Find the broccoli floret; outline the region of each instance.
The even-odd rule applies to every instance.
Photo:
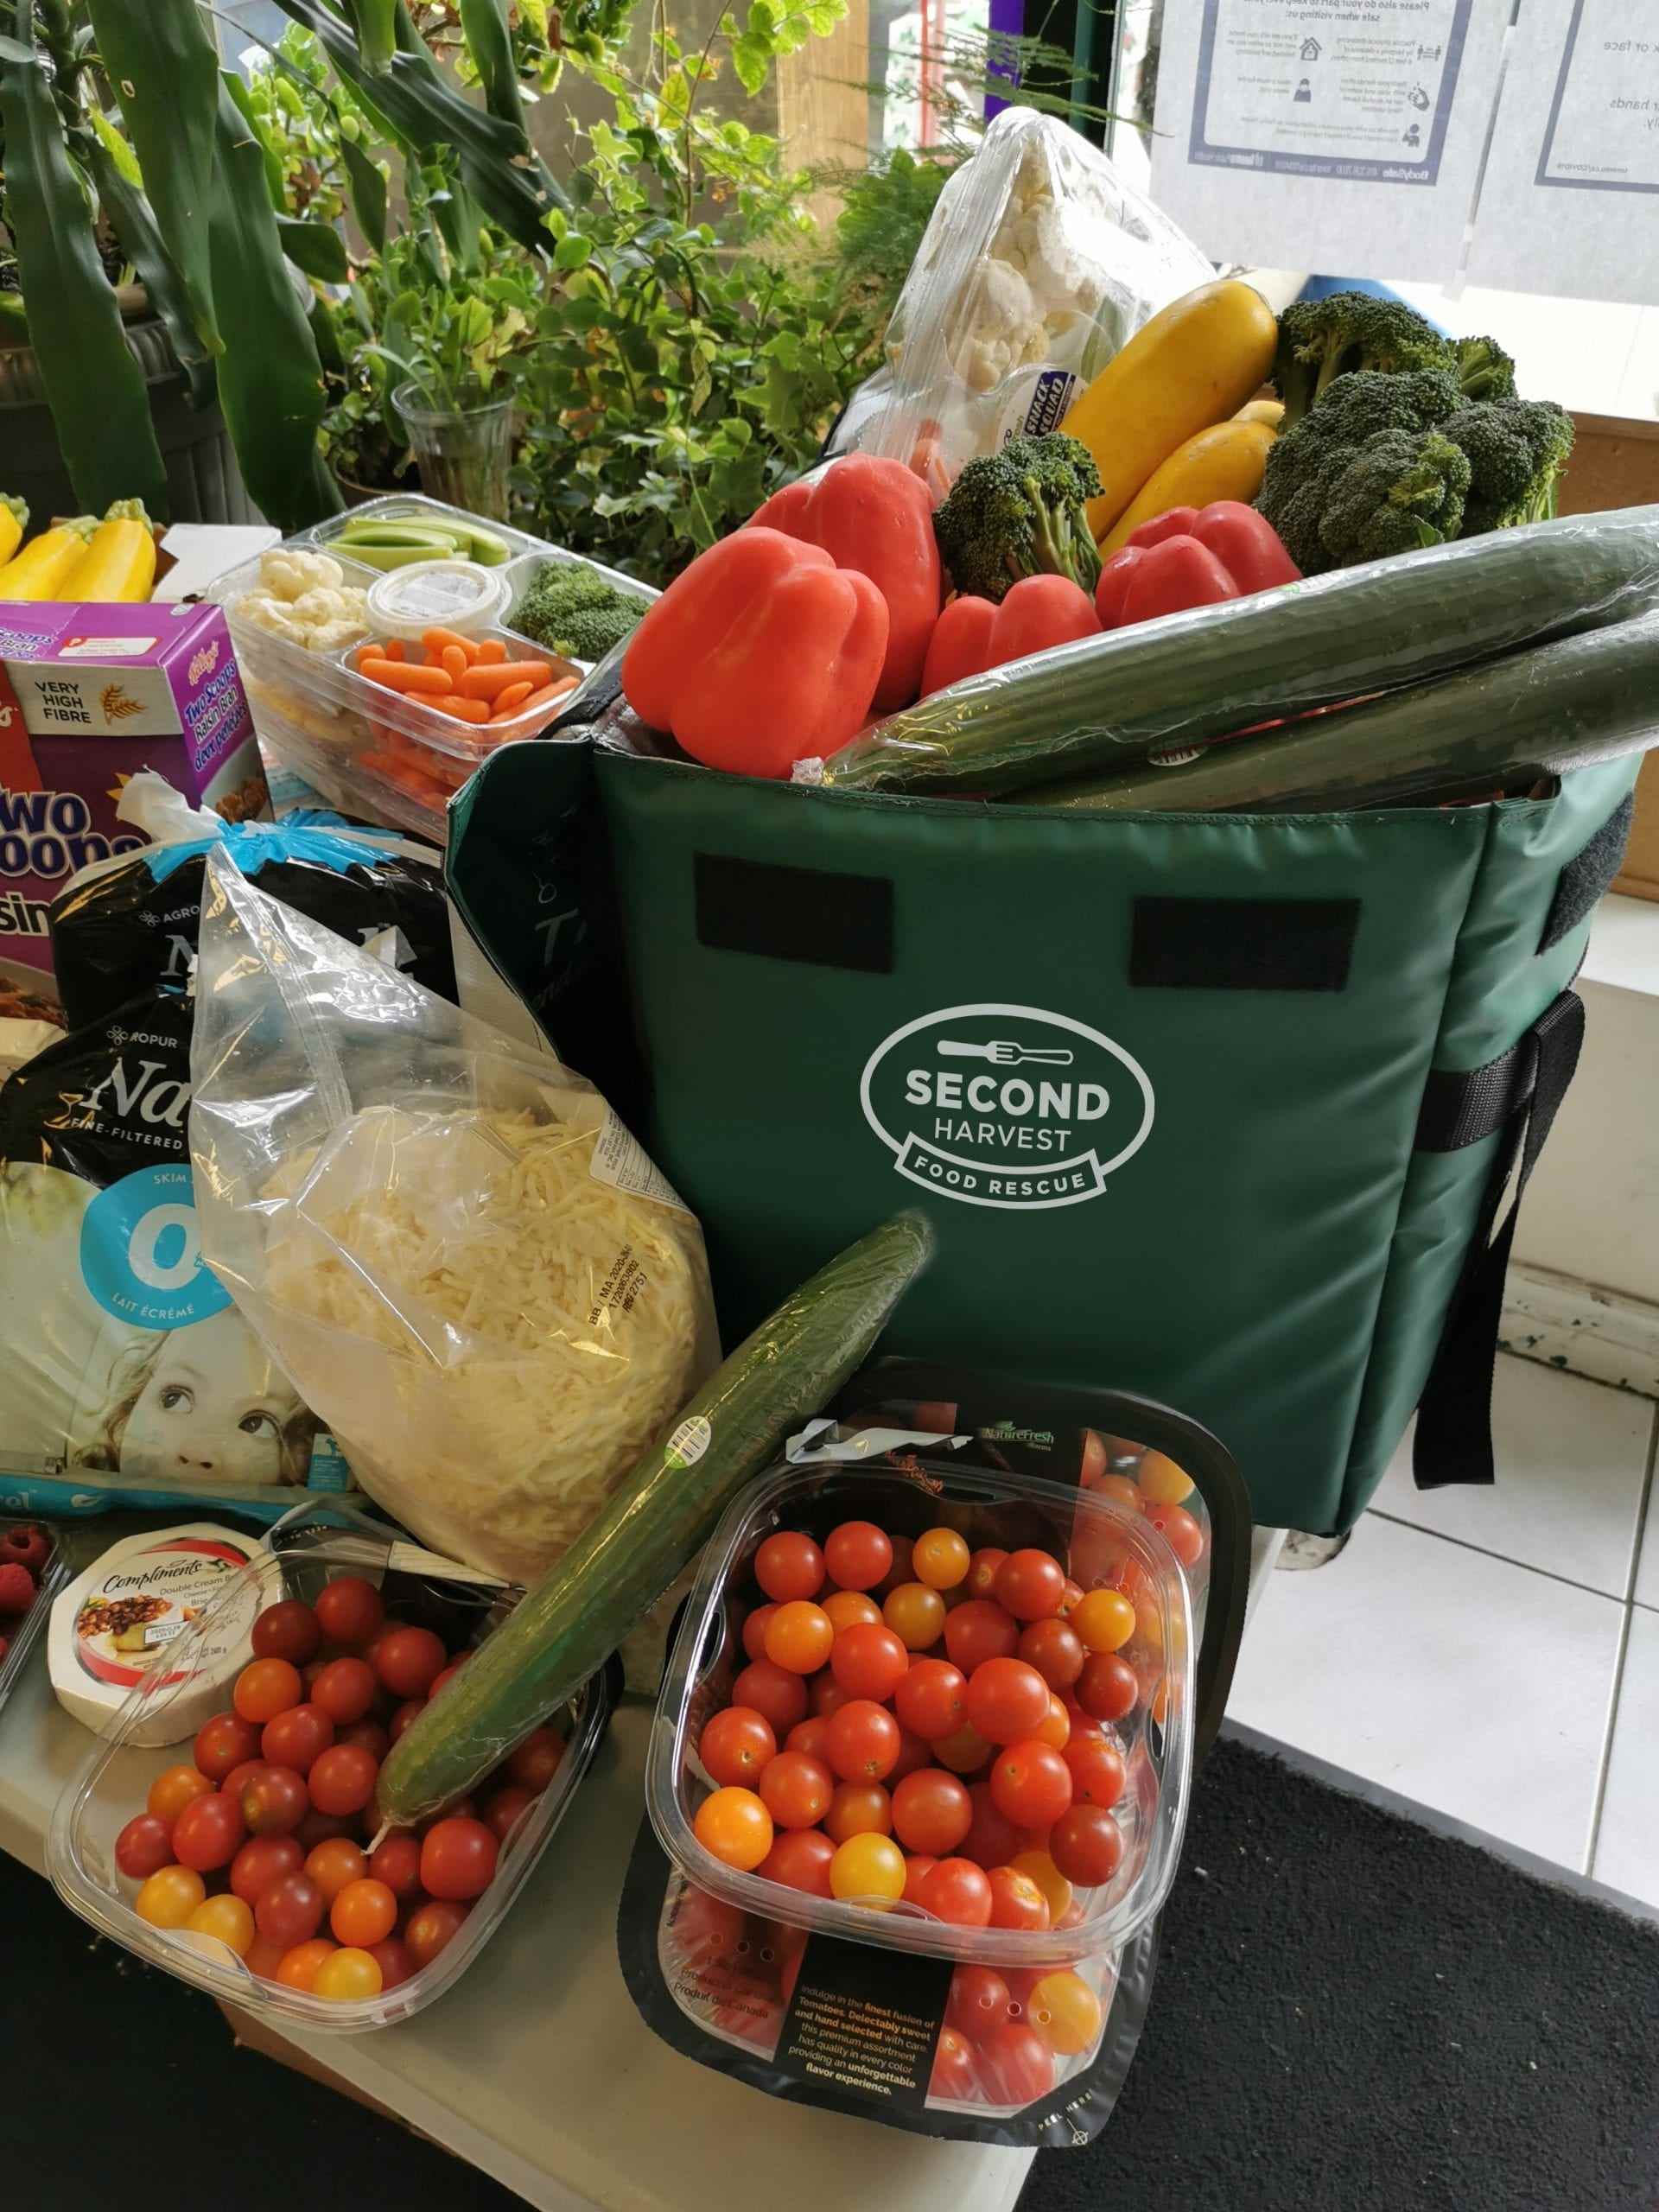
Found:
[[[1479,402],[1459,409],[1442,423],[1443,431],[1466,455],[1472,474],[1461,534],[1467,537],[1547,518],[1554,512],[1556,486],[1573,448],[1574,430],[1571,417],[1555,403],[1506,397]]]
[[[1102,491],[1098,470],[1083,443],[1061,432],[1011,440],[1000,452],[969,461],[933,518],[942,557],[958,591],[1000,602],[1013,584],[1029,575],[1049,573],[1068,576],[1091,594],[1098,579],[1101,563],[1086,513],[1086,502]]]
[[[1351,453],[1344,466],[1332,477],[1317,526],[1329,566],[1341,567],[1437,545],[1458,536],[1471,472],[1466,456],[1440,429],[1419,430],[1389,429],[1376,434]]]
[[[1317,301],[1292,302],[1279,317],[1279,341],[1271,379],[1285,405],[1285,429],[1295,424],[1323,397],[1335,379],[1364,371],[1395,375],[1455,366],[1451,343],[1404,302],[1345,290]]]
[[[1453,341],[1454,371],[1465,397],[1471,400],[1488,400],[1514,397],[1516,390],[1514,360],[1491,337],[1470,337]]]
[[[1415,436],[1437,426],[1458,410],[1460,400],[1454,377],[1445,368],[1400,374],[1361,370],[1344,376],[1294,427],[1282,433],[1270,448],[1256,508],[1268,518],[1303,575],[1315,575],[1341,564],[1327,549],[1322,535],[1322,522],[1336,481],[1357,454],[1377,436],[1392,432]]]
[[[587,564],[573,562],[546,563],[511,617],[513,627],[568,658],[597,661],[636,626],[645,612],[645,601],[612,584]]]

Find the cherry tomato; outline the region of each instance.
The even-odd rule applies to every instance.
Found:
[[[1047,1717],[1050,1693],[1047,1683],[1035,1668],[1017,1658],[997,1657],[983,1661],[969,1677],[965,1709],[969,1724],[993,1744],[1007,1745],[1031,1737]]]
[[[1068,1576],[1065,1582],[1062,1601],[1057,1610],[1059,1618],[1069,1619],[1085,1593],[1081,1584]]]
[[[292,1834],[307,1854],[322,1842],[342,1837],[355,1840],[360,1829],[360,1819],[355,1815],[330,1815],[314,1810],[308,1812]]]
[[[232,1697],[235,1710],[245,1720],[262,1726],[280,1713],[301,1703],[304,1688],[297,1669],[285,1659],[257,1659],[239,1673]]]
[[[423,1698],[411,1698],[400,1704],[393,1713],[388,1732],[390,1741],[395,1744],[407,1731],[424,1709],[427,1700]]]
[[[903,1901],[918,1906],[920,1903],[920,1885],[938,1863],[937,1858],[926,1853],[911,1853],[906,1856],[906,1878]]]
[[[893,1560],[893,1545],[886,1534],[874,1524],[864,1520],[842,1523],[828,1535],[823,1548],[823,1560],[830,1579],[843,1592],[864,1592],[874,1588],[890,1573]]]
[[[1062,1753],[1034,1737],[1013,1743],[1002,1751],[991,1769],[990,1784],[993,1801],[1008,1819],[1025,1829],[1048,1827],[1070,1808],[1073,1796],[1071,1770]]]
[[[1121,1798],[1127,1781],[1127,1768],[1121,1751],[1097,1734],[1073,1738],[1065,1748],[1065,1755],[1072,1774],[1074,1806],[1085,1805],[1109,1809]]]
[[[441,1639],[432,1631],[422,1627],[401,1626],[387,1628],[376,1640],[369,1650],[368,1659],[381,1685],[393,1695],[404,1700],[427,1697],[435,1679],[446,1666],[448,1656]]]
[[[906,1881],[905,1855],[889,1837],[871,1831],[856,1834],[838,1846],[830,1867],[831,1896],[844,1901],[855,1901],[885,1910],[903,1895]]]
[[[193,1751],[196,1769],[215,1784],[221,1784],[238,1765],[260,1755],[260,1730],[233,1711],[214,1716],[204,1724],[195,1737]]]
[[[962,1857],[943,1857],[918,1885],[918,1899],[923,1907],[938,1919],[960,1927],[983,1927],[989,1924],[992,1910],[992,1893],[988,1873],[973,1861]]]
[[[988,1967],[976,1964],[958,1964],[952,1976],[944,2013],[944,2024],[976,2043],[1008,2017],[1010,1990],[1004,1978]]]
[[[815,1715],[798,1723],[789,1731],[785,1742],[785,1748],[827,1764],[827,1746],[828,1722],[824,1718]]]
[[[954,2102],[967,2102],[974,2097],[975,2085],[973,2051],[966,2038],[955,2029],[944,2026],[939,2032],[927,2094],[932,2099]]]
[[[391,1740],[390,1731],[376,1721],[364,1719],[340,1731],[336,1739],[340,1743],[365,1751],[378,1764],[382,1764],[391,1749]]]
[[[525,1815],[537,1802],[536,1794],[518,1784],[509,1784],[494,1792],[484,1806],[481,1816],[504,1849]]]
[[[317,1758],[308,1777],[312,1803],[319,1812],[340,1816],[357,1813],[368,1804],[372,1796],[378,1770],[370,1754],[359,1747],[336,1744],[325,1750]]]
[[[889,1788],[893,1788],[908,1776],[936,1764],[931,1746],[917,1735],[901,1726],[899,1755],[887,1778]]]
[[[428,1900],[411,1915],[404,1930],[404,1941],[418,1971],[430,1964],[458,1934],[471,1908],[451,1900]]]
[[[837,1709],[847,1701],[849,1694],[836,1682],[830,1670],[825,1669],[810,1683],[810,1701],[812,1715],[826,1723]]]
[[[1065,2056],[1079,2056],[1091,2050],[1099,2038],[1103,2023],[1103,2005],[1093,1990],[1075,1973],[1062,1970],[1047,1973],[1035,1984],[1025,2009],[1029,2022],[1053,2051]]]
[[[980,2042],[977,2053],[977,2074],[987,2101],[1000,2107],[1023,2107],[1052,2093],[1055,2078],[1053,2056],[1049,2045],[1037,2031],[1023,2021],[1008,2020],[994,2026]]]
[[[255,1758],[245,1761],[235,1767],[224,1778],[219,1786],[223,1793],[240,1800],[243,1790],[249,1781],[264,1770],[267,1763],[261,1758]]]
[[[1075,1610],[1069,1624],[1089,1652],[1114,1652],[1128,1641],[1135,1628],[1135,1611],[1133,1604],[1119,1590],[1103,1587],[1088,1592]]]
[[[732,1683],[731,1704],[751,1708],[764,1716],[778,1738],[783,1736],[807,1714],[808,1690],[803,1677],[764,1657],[742,1669]]]
[[[334,1955],[336,1946],[326,1939],[311,1938],[285,1948],[276,1969],[275,1979],[287,1987],[308,1993],[313,1991],[317,1974],[324,1961]],[[261,1942],[270,1940],[262,1936]]]
[[[142,1882],[175,1861],[171,1846],[171,1823],[147,1812],[127,1821],[117,1839],[113,1854],[118,1872],[130,1879]]]
[[[972,1554],[964,1583],[968,1596],[971,1599],[985,1600],[993,1597],[997,1573],[1008,1554],[1005,1549],[992,1547],[981,1548]]]
[[[492,1830],[477,1818],[451,1815],[425,1831],[421,1845],[421,1881],[432,1897],[453,1901],[470,1901],[482,1894],[493,1877],[499,1857],[499,1843]]]
[[[735,1786],[719,1788],[700,1805],[694,1823],[694,1832],[702,1846],[721,1862],[741,1871],[751,1871],[760,1866],[772,1848],[774,1834],[772,1818],[763,1800],[753,1790]],[[423,1846],[423,1878],[429,1891],[435,1887],[429,1877]]]
[[[1019,1657],[1041,1675],[1052,1691],[1064,1691],[1071,1686],[1081,1674],[1085,1660],[1085,1649],[1077,1630],[1065,1620],[1052,1617],[1027,1625],[1020,1639]]]
[[[314,1610],[323,1636],[334,1643],[348,1647],[366,1645],[380,1628],[385,1618],[384,1606],[378,1590],[361,1577],[347,1576],[333,1579],[319,1594]]]
[[[1140,1493],[1153,1505],[1181,1505],[1195,1488],[1192,1478],[1166,1454],[1148,1448],[1136,1473]]]
[[[161,1869],[145,1879],[134,1901],[135,1913],[149,1924],[165,1929],[181,1928],[206,1895],[206,1886],[200,1873],[174,1863]]]
[[[505,1764],[507,1779],[537,1796],[545,1790],[557,1771],[565,1753],[565,1738],[550,1726],[539,1726],[516,1746]]]
[[[798,1752],[785,1751],[778,1754],[761,1771],[757,1790],[779,1829],[805,1829],[815,1826],[830,1808],[836,1785],[835,1775],[828,1764]]]
[[[953,1734],[966,1720],[965,1695],[968,1678],[949,1661],[925,1657],[912,1660],[892,1694],[895,1713],[902,1726],[930,1742]]]
[[[151,1815],[171,1825],[193,1800],[213,1793],[213,1783],[194,1766],[177,1764],[165,1770],[153,1780],[147,1795],[146,1809]]]
[[[378,1846],[368,1858],[369,1876],[387,1886],[403,1904],[410,1904],[421,1894],[420,1872],[421,1842],[409,1832],[394,1832]]]
[[[972,1822],[961,1847],[961,1853],[987,1869],[1008,1863],[1020,1847],[1020,1829],[1000,1811],[993,1800],[988,1782],[982,1781],[969,1784],[969,1797],[973,1810]]]
[[[829,1764],[842,1780],[856,1783],[884,1780],[896,1764],[901,1745],[899,1724],[886,1707],[868,1698],[850,1698],[829,1718],[826,1745]]]
[[[938,1639],[946,1625],[946,1607],[938,1591],[918,1580],[899,1585],[886,1598],[882,1610],[885,1624],[911,1651],[927,1650]]]
[[[1020,1630],[1018,1623],[1000,1604],[972,1599],[950,1611],[944,1623],[944,1643],[950,1661],[969,1676],[985,1661],[995,1656],[1011,1657],[1016,1654]]]
[[[967,1543],[958,1532],[945,1526],[930,1529],[915,1540],[912,1548],[912,1570],[918,1581],[942,1592],[957,1587],[968,1574],[971,1556]]]
[[[969,1722],[964,1722],[949,1736],[934,1740],[930,1748],[935,1763],[964,1777],[977,1775],[992,1758],[995,1747]]]
[[[699,1756],[707,1772],[717,1785],[753,1787],[763,1770],[778,1754],[778,1743],[772,1726],[760,1712],[744,1705],[732,1705],[713,1715],[704,1726],[698,1745]]]
[[[304,1873],[316,1886],[329,1906],[349,1885],[366,1878],[369,1860],[361,1847],[347,1837],[328,1839],[318,1844],[308,1855],[304,1863]]]
[[[354,1946],[338,1948],[319,1964],[312,1983],[312,1994],[330,2001],[352,2001],[374,1997],[381,1993],[382,1980],[380,1966],[367,1950]]]
[[[931,1766],[909,1775],[896,1785],[891,1796],[893,1834],[907,1850],[944,1859],[957,1851],[969,1830],[974,1813],[967,1787],[953,1774]]]
[[[1075,1804],[1056,1821],[1050,1834],[1048,1849],[1057,1868],[1069,1881],[1090,1888],[1109,1882],[1122,1861],[1124,1847],[1123,1834],[1112,1813],[1102,1806],[1087,1803]]]
[[[391,1935],[398,1916],[398,1901],[390,1888],[375,1879],[365,1878],[352,1880],[340,1889],[331,1902],[329,1923],[333,1935],[342,1945],[367,1949]]]
[[[261,1756],[270,1764],[289,1767],[302,1774],[307,1774],[321,1752],[328,1748],[334,1739],[334,1725],[329,1715],[316,1703],[302,1703],[283,1711],[265,1725],[260,1741]]]
[[[748,1948],[747,1918],[741,1909],[688,1882],[675,1905],[671,1924],[677,1956],[683,1964],[701,1975],[715,1970],[734,1968]]]
[[[880,1783],[843,1783],[838,1786],[822,1824],[825,1832],[837,1845],[861,1834],[890,1834],[892,1827],[890,1793]]]
[[[1030,1876],[1006,1865],[988,1870],[988,1875],[992,1894],[991,1926],[1027,1931],[1046,1930],[1051,1924],[1050,1909],[1045,1894]]]
[[[823,1609],[810,1600],[792,1600],[781,1604],[765,1632],[766,1658],[790,1672],[803,1675],[814,1673],[828,1662],[837,1638],[835,1625]]]
[[[801,1532],[780,1532],[764,1540],[756,1554],[753,1573],[765,1596],[779,1603],[815,1598],[824,1580],[825,1565],[823,1554],[811,1537]]]
[[[293,1836],[255,1836],[242,1845],[230,1864],[230,1884],[232,1892],[251,1906],[276,1882],[301,1871],[304,1864],[304,1850]]]
[[[217,1793],[196,1798],[182,1809],[173,1827],[173,1856],[179,1864],[204,1873],[228,1866],[247,1838],[247,1827],[237,1801]]]
[[[222,1942],[239,1957],[245,1956],[257,1937],[253,1911],[244,1900],[228,1892],[206,1897],[190,1914],[183,1925],[188,1929]]]
[[[1200,1523],[1179,1504],[1159,1503],[1148,1506],[1145,1519],[1162,1535],[1183,1566],[1191,1568],[1202,1556],[1205,1548],[1205,1535]]]
[[[1072,1905],[1072,1885],[1060,1873],[1046,1850],[1026,1849],[1016,1854],[1010,1863],[1014,1871],[1030,1877],[1048,1901],[1052,1925],[1057,1928],[1065,1924],[1065,1916]]]
[[[1064,1596],[1066,1577],[1058,1560],[1046,1551],[1029,1548],[1011,1553],[999,1568],[995,1588],[995,1600],[1019,1621],[1032,1622],[1055,1613]]]
[[[388,1992],[410,1980],[416,1971],[415,1960],[406,1943],[395,1937],[388,1937],[369,1947],[370,1954],[380,1970],[382,1992]]]
[[[832,1838],[816,1828],[799,1828],[778,1834],[772,1849],[757,1871],[763,1877],[810,1895],[830,1897],[830,1868],[837,1847]]]
[[[321,1890],[304,1872],[285,1876],[263,1891],[254,1908],[259,1933],[291,1948],[315,1937],[322,1919],[326,1903]]]
[[[428,1694],[429,1697],[435,1697],[461,1670],[469,1654],[463,1652],[446,1665],[433,1680]],[[378,1946],[372,1948],[378,1951]]]
[[[253,1941],[244,1955],[245,1962],[251,1972],[262,1979],[275,1980],[282,1960],[285,1954],[283,1946],[256,1933]]]
[[[906,1646],[891,1629],[880,1624],[861,1623],[843,1630],[835,1637],[829,1662],[835,1680],[853,1699],[882,1701],[893,1698],[912,1664]]]
[[[894,1533],[889,1536],[892,1558],[887,1572],[873,1588],[871,1594],[882,1602],[895,1589],[913,1580],[912,1540],[907,1536]]]
[[[324,1712],[339,1728],[362,1721],[371,1713],[380,1688],[375,1671],[365,1659],[345,1656],[327,1662],[315,1676],[308,1693],[312,1703]]]
[[[1085,1713],[1096,1720],[1111,1721],[1124,1719],[1133,1710],[1139,1696],[1139,1685],[1133,1669],[1117,1653],[1092,1653],[1076,1687],[1076,1699]]]
[[[1038,1738],[1057,1750],[1064,1750],[1071,1735],[1071,1720],[1067,1707],[1058,1695],[1051,1694],[1048,1713],[1044,1721],[1034,1732]]]
[[[300,1668],[316,1656],[323,1632],[313,1608],[298,1599],[284,1599],[263,1609],[254,1621],[251,1635],[251,1647],[256,1658],[277,1657]]]
[[[881,1609],[873,1599],[858,1591],[841,1589],[828,1593],[823,1599],[823,1608],[837,1634],[854,1625],[864,1624],[879,1625],[881,1622]]]
[[[1087,1484],[1092,1494],[1109,1500],[1137,1515],[1142,1510],[1146,1501],[1143,1495],[1134,1480],[1126,1475],[1108,1472]]]
[[[780,1608],[775,1603],[767,1603],[752,1611],[746,1618],[742,1631],[742,1642],[747,1656],[752,1661],[765,1660],[765,1637],[767,1627]]]

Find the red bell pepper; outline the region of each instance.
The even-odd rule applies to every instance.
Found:
[[[646,723],[671,734],[690,757],[709,766],[762,777],[785,778],[796,760],[830,754],[851,739],[868,717],[887,650],[889,619],[882,594],[866,575],[836,567],[828,551],[768,528],[746,527],[701,554],[652,606],[632,636],[622,665],[622,689],[629,704]]]
[[[1300,575],[1270,524],[1253,508],[1236,501],[1217,501],[1203,509],[1174,508],[1141,525],[1103,567],[1095,602],[1103,628],[1121,626],[1192,607],[1237,598],[1300,579]]]
[[[928,645],[940,607],[943,582],[929,493],[921,478],[901,461],[853,453],[837,459],[814,475],[774,493],[745,526],[770,528],[827,550],[838,568],[859,571],[874,582],[887,604],[889,627],[887,655],[874,702],[877,712],[889,712],[916,699]]]
[[[959,596],[944,607],[936,626],[922,677],[922,697],[990,669],[1097,633],[1102,626],[1089,596],[1071,578],[1039,574],[1014,583],[1000,604],[973,596]]]

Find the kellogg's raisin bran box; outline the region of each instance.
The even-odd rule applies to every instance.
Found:
[[[211,807],[232,822],[269,815],[269,797],[243,687],[222,612],[214,606],[0,602],[0,980],[41,982],[51,974],[48,907],[68,878],[93,861],[137,848],[147,841],[116,817],[116,805],[127,779],[146,766],[158,772],[194,805]]]

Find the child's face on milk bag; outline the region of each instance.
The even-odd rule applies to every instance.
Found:
[[[121,1474],[150,1482],[209,1481],[242,1485],[304,1481],[304,1468],[291,1469],[295,1425],[306,1419],[302,1403],[234,1308],[163,1336],[132,1400],[118,1443]]]

